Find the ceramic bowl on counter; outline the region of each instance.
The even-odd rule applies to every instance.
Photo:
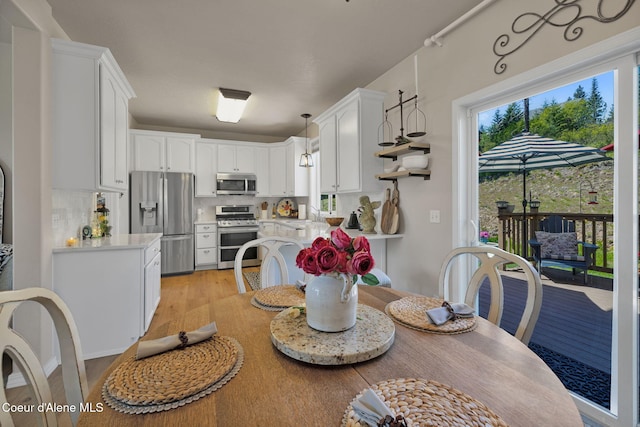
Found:
[[[427,168],[428,164],[428,156],[425,154],[421,154],[417,155],[407,155],[402,158],[402,167],[409,169],[423,169]]]

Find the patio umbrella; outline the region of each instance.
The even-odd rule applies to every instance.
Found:
[[[527,171],[537,169],[547,169],[570,166],[575,166],[610,159],[598,149],[574,143],[556,140],[527,132],[524,132],[479,155],[479,172],[522,172],[523,178],[523,253],[526,254],[526,242],[527,234],[526,211],[527,200],[526,193],[526,179]]]

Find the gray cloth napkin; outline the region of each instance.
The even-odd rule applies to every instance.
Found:
[[[427,310],[426,313],[431,322],[438,326],[443,324],[454,317],[454,315],[445,307],[440,307]],[[450,304],[453,309],[456,316],[461,317],[473,317],[475,310],[471,307],[464,303],[452,303]]]
[[[139,342],[136,355],[136,360],[141,359],[168,351],[184,345],[191,345],[205,340],[217,333],[216,323],[213,322],[194,331],[186,333],[186,344],[183,344],[180,338],[180,334],[173,335],[158,339]]]
[[[395,414],[390,409],[375,393],[371,388],[367,388],[361,397],[358,398],[352,402],[352,407],[357,416],[360,417],[360,420],[365,422],[372,427],[377,427],[379,421],[386,416],[389,415],[395,418]]]

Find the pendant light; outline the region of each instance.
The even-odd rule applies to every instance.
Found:
[[[301,154],[299,165],[301,167],[313,167],[313,161],[310,151],[309,153],[308,140],[308,119],[312,115],[308,113],[302,113],[301,117],[305,118],[305,153]]]

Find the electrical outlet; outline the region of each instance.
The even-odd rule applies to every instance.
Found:
[[[433,223],[440,223],[440,211],[438,210],[430,210],[430,222]]]

